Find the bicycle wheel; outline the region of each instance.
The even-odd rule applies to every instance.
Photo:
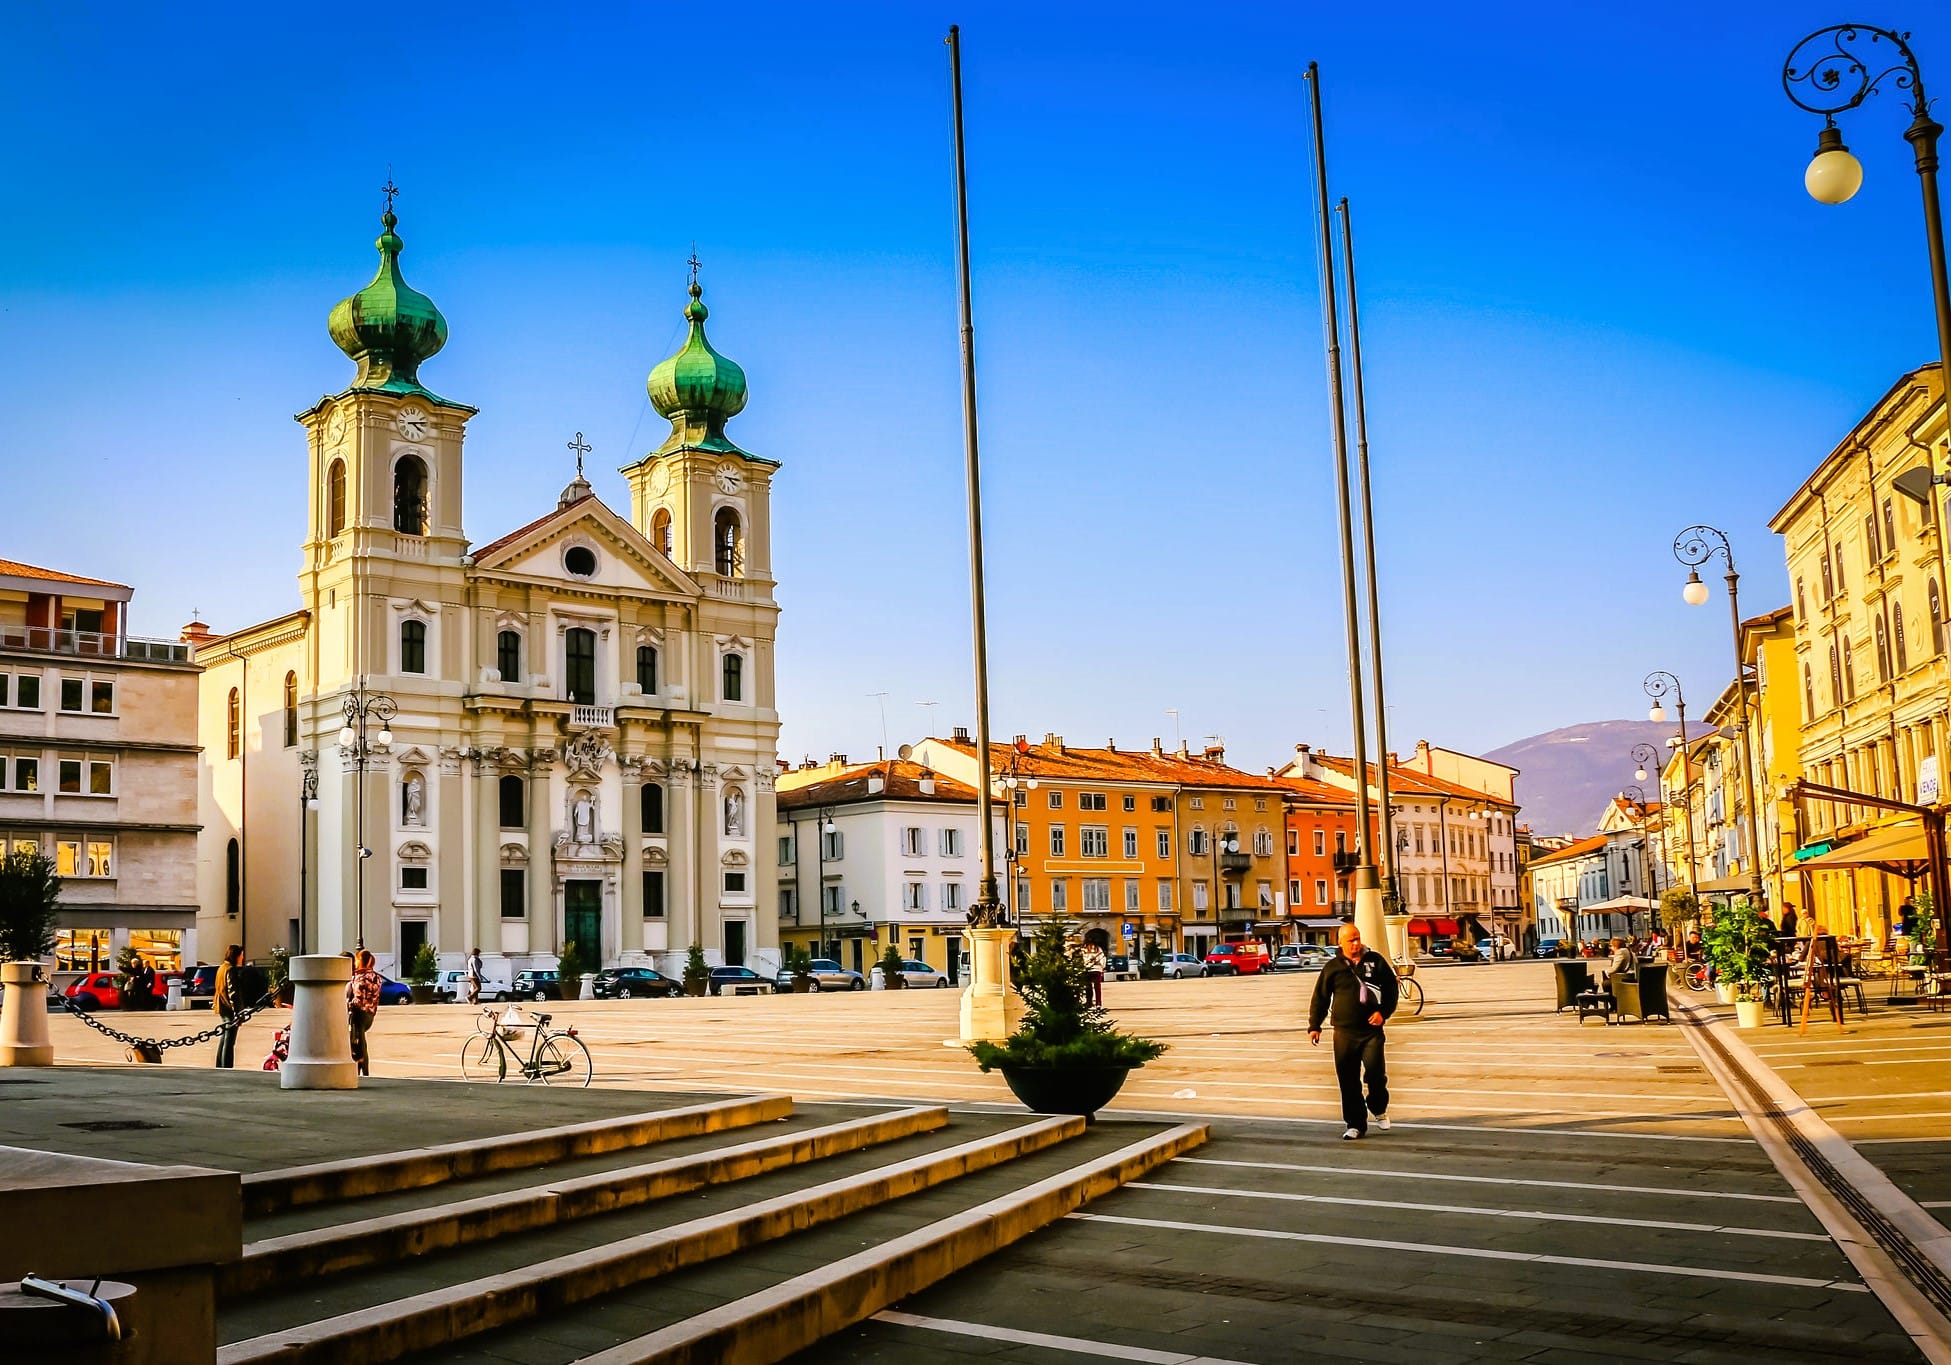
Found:
[[[592,1062],[586,1046],[576,1036],[557,1034],[545,1039],[536,1056],[536,1070],[544,1084],[587,1088],[592,1077]]]
[[[467,1040],[463,1047],[461,1059],[461,1068],[464,1081],[492,1081],[499,1082],[504,1078],[506,1069],[506,1055],[498,1041],[492,1035],[478,1035]]]
[[[1424,1002],[1424,996],[1420,984],[1413,978],[1402,978],[1399,982],[1400,1005],[1407,1006],[1412,1016],[1420,1015]]]

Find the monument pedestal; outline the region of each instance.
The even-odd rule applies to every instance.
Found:
[[[293,991],[291,1031],[287,1058],[280,1067],[281,1089],[357,1089],[359,1075],[352,1054],[344,991],[353,971],[351,959],[334,955],[293,956],[288,962],[288,975]]]
[[[971,983],[961,998],[961,1042],[965,1044],[980,1041],[1001,1042],[1013,1032],[1020,1008],[1009,987],[1007,967],[1007,948],[1016,931],[1006,928],[975,928],[967,931],[971,942]]]

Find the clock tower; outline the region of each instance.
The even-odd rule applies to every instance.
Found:
[[[673,424],[668,438],[655,450],[622,471],[630,483],[633,524],[679,568],[704,580],[741,580],[736,589],[728,582],[720,595],[736,600],[770,603],[772,583],[769,498],[771,476],[778,463],[746,452],[726,437],[725,423],[744,408],[748,394],[743,368],[713,349],[703,326],[709,314],[694,275],[684,313],[689,329],[684,347],[652,369],[646,384],[653,407]]]

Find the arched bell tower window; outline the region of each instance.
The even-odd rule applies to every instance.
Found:
[[[285,676],[283,689],[284,731],[284,745],[288,748],[297,746],[298,740],[298,683],[295,671],[288,671]]]
[[[672,515],[668,508],[659,508],[653,513],[650,530],[650,539],[655,548],[667,558],[672,556]]]
[[[232,759],[238,758],[241,744],[241,709],[239,689],[234,688],[229,691],[227,702],[226,724],[227,742],[227,758]]]
[[[722,701],[742,701],[742,682],[743,660],[741,655],[734,653],[728,653],[723,656],[722,673]]]
[[[336,537],[344,532],[346,521],[346,469],[344,461],[335,459],[329,468],[326,484],[326,534],[328,538]]]
[[[743,561],[742,529],[738,515],[732,508],[720,508],[714,520],[714,568],[719,575],[736,576],[742,573]]]
[[[640,790],[640,811],[642,832],[646,834],[662,834],[664,830],[664,790],[661,784],[647,781]]]
[[[397,533],[420,536],[427,534],[427,466],[417,455],[407,454],[397,461],[394,473],[394,528]]]
[[[400,628],[400,669],[401,673],[422,674],[426,673],[426,656],[427,628],[424,622],[410,619],[403,622]]]

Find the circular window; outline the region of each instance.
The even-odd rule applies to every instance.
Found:
[[[563,560],[566,570],[572,575],[580,577],[589,577],[595,573],[597,565],[596,555],[589,548],[576,546],[567,550]]]

